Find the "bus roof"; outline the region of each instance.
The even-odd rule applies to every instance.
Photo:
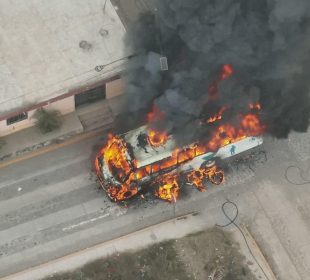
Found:
[[[177,147],[176,143],[171,134],[166,143],[156,148],[149,145],[142,147],[138,144],[138,136],[141,134],[147,134],[148,128],[146,125],[130,131],[122,135],[123,139],[129,144],[131,145],[133,153],[134,158],[137,162],[137,167],[139,168],[156,162],[169,157],[172,156],[172,153]],[[214,155],[221,158],[227,158],[253,148],[262,144],[263,142],[263,138],[259,136],[254,137],[250,136],[243,139],[233,143],[227,145],[220,148]],[[234,147],[234,152],[231,151],[233,145]]]
[[[172,155],[172,152],[176,149],[176,145],[175,140],[170,135],[166,143],[156,148],[149,145],[144,146],[146,147],[141,147],[138,142],[138,136],[141,134],[147,134],[148,129],[147,126],[142,126],[134,130],[129,131],[122,136],[126,142],[126,143],[130,144],[133,150],[133,154],[134,158],[137,162],[137,167],[139,168],[153,163],[159,161]]]

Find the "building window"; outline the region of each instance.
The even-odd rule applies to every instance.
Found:
[[[5,121],[7,121],[7,125],[11,125],[15,123],[19,122],[28,118],[28,114],[27,112],[23,112],[19,114],[9,118]]]

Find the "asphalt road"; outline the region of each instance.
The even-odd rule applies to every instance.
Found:
[[[92,171],[92,157],[102,141],[95,137],[0,169],[0,276],[4,276],[67,254],[125,234],[173,217],[174,208],[171,204],[155,200],[150,196],[133,200],[127,207],[110,202],[97,184]],[[221,206],[227,197],[238,204],[240,215],[238,220],[247,223],[280,279],[310,279],[310,184],[297,186],[287,182],[284,176],[286,168],[293,164],[307,170],[310,166],[310,133],[302,135],[292,134],[289,140],[275,141],[267,138],[262,149],[265,153],[258,153],[241,161],[230,162],[226,177],[226,183],[220,186],[210,186],[206,192],[200,193],[191,186],[185,187],[180,199],[175,206],[175,214],[179,215],[200,210],[205,223],[210,226],[227,222],[221,211]],[[289,179],[299,182],[303,181],[297,169],[291,168],[288,173]],[[310,179],[309,169],[304,175],[305,179]]]

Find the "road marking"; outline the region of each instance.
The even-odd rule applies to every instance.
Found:
[[[176,220],[186,220],[185,217],[192,216],[194,212],[189,212],[189,213],[176,217],[176,219],[171,219],[148,226],[139,230],[135,230],[128,233],[124,234],[119,237],[105,241],[101,243],[72,253],[55,259],[50,260],[45,263],[20,271],[2,278],[2,280],[32,279],[39,279],[38,275],[42,276],[40,278],[54,274],[56,271],[59,272],[63,271],[59,267],[64,267],[63,264],[66,263],[67,264],[72,262],[76,264],[79,257],[83,259],[88,258],[91,253],[95,251],[100,253],[107,246],[114,246],[116,242],[120,242],[122,240],[126,240],[135,236],[140,236],[138,235],[150,231],[152,231],[160,226],[166,225]],[[11,256],[12,261],[9,259],[10,262],[16,262],[16,256]],[[70,268],[75,268],[83,265],[84,264],[79,264],[75,266],[72,265]],[[98,255],[93,259],[97,259],[99,257],[104,257],[104,255],[98,256]]]
[[[59,197],[79,189],[88,188],[93,182],[89,180],[88,173],[82,173],[76,176],[56,183],[52,185],[39,185],[35,190],[28,192],[20,194],[19,195],[0,202],[0,214],[1,216],[12,211],[16,211],[24,207],[29,205],[34,204],[40,201],[46,201],[51,200],[57,197]]]
[[[94,222],[100,219],[106,218],[107,217],[111,215],[108,213],[105,214],[100,216],[98,216],[98,217],[87,220],[85,220],[79,223],[63,228],[62,227],[62,231],[68,231],[81,226]]]
[[[83,140],[91,138],[103,134],[103,131],[99,130],[101,131],[93,131],[81,134],[67,140],[61,143],[51,145],[34,151],[12,159],[4,162],[0,164],[0,169],[11,165],[20,162],[33,158],[46,153],[51,152],[64,147],[83,141]]]
[[[53,171],[59,170],[64,168],[70,165],[72,165],[76,163],[81,162],[87,159],[89,159],[89,156],[78,156],[80,157],[76,157],[69,161],[62,162],[55,166],[53,166],[43,170],[38,170],[29,174],[26,175],[20,178],[16,178],[6,181],[0,183],[0,189],[6,187],[7,187],[13,184],[18,184],[24,181],[29,180],[38,176],[46,175],[47,174]]]
[[[81,221],[107,213],[114,216],[109,210],[104,212],[96,210],[92,212],[85,212],[85,209],[98,208],[103,206],[102,199],[101,197],[95,199],[84,202],[82,207],[81,203],[61,210],[59,209],[52,210],[55,212],[47,213],[46,215],[33,219],[29,221],[20,221],[20,223],[6,229],[0,230],[0,245],[8,242],[15,239],[19,239],[24,236],[28,235],[32,236],[47,229],[57,228],[57,231],[61,231],[62,228],[73,224],[77,221]]]
[[[67,231],[87,224],[92,223],[96,221],[107,217],[112,215],[118,217],[123,215],[127,213],[127,209],[123,209],[119,207],[115,206],[114,206],[107,210],[111,212],[110,213],[106,213],[100,216],[96,217],[86,220],[80,222],[67,227],[62,228],[62,231]]]

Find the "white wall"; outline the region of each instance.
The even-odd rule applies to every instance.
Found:
[[[0,137],[3,136],[10,134],[29,127],[33,126],[35,122],[35,118],[32,118],[36,110],[31,110],[33,111],[28,111],[28,119],[18,122],[8,126],[6,120],[0,121]],[[70,96],[70,97],[57,101],[46,106],[44,106],[45,109],[50,110],[56,110],[60,111],[60,113],[64,115],[73,112],[75,109],[74,96]]]
[[[34,115],[35,110],[28,112],[28,119],[18,122],[15,123],[8,126],[6,120],[0,121],[0,137],[3,136],[19,131],[19,130],[27,128],[34,125],[34,119],[30,118]]]
[[[56,110],[60,111],[61,114],[64,115],[72,112],[75,111],[75,105],[74,96],[70,96],[70,97],[54,102],[44,107],[45,109]]]
[[[122,79],[119,79],[106,83],[106,98],[109,99],[115,97],[124,93],[125,87],[125,83]]]

